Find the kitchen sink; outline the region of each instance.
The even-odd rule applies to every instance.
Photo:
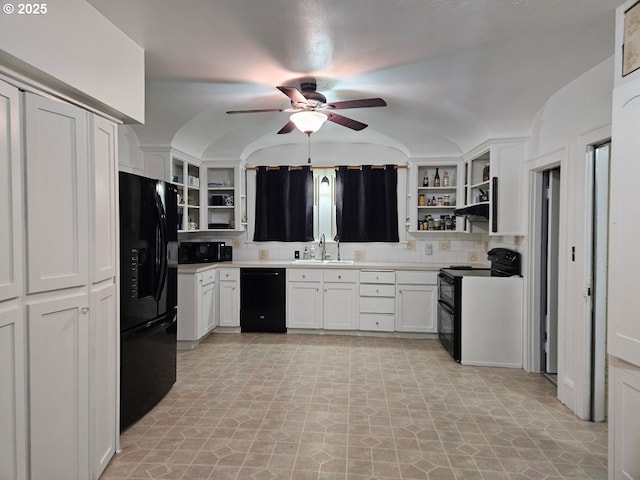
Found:
[[[326,260],[322,263],[327,264],[339,264],[350,265],[354,263],[354,261],[352,260]]]

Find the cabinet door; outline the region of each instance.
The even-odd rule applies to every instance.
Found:
[[[226,327],[240,327],[239,304],[239,298],[238,281],[221,281],[219,284],[219,302],[220,306],[219,311],[219,325]]]
[[[91,432],[91,465],[93,472],[93,478],[97,479],[106,467],[116,450],[116,441],[119,430],[119,423],[116,417],[117,395],[117,361],[116,357],[118,334],[116,293],[115,284],[111,283],[106,283],[94,289],[92,293],[91,305],[91,363],[90,368],[91,406],[90,410]]]
[[[84,285],[88,278],[88,229],[87,158],[87,114],[79,108],[27,93],[25,97],[25,146],[27,207],[26,218],[27,234],[28,292],[32,293]]]
[[[25,386],[23,320],[23,310],[20,306],[11,307],[5,311],[0,304],[0,478],[26,480],[26,453]]]
[[[0,203],[0,261],[0,301],[22,295],[22,224],[23,220],[22,207],[22,184],[20,168],[20,141],[19,94],[18,89],[0,81],[0,189],[2,196]]]
[[[498,145],[491,147],[491,163],[490,168],[492,181],[491,188],[490,233],[494,235],[524,235],[526,214],[524,209],[522,196],[523,184],[522,167],[524,160],[524,146],[522,142],[510,144]]]
[[[117,169],[116,156],[117,140],[116,125],[100,117],[91,115],[91,149],[93,156],[91,164],[91,214],[91,227],[93,252],[92,257],[92,282],[97,283],[115,276],[116,268],[116,228],[115,223],[117,218],[115,194],[116,190]]]
[[[358,312],[357,307],[358,293],[356,284],[342,283],[324,283],[323,308],[323,323],[325,329],[350,330],[356,330],[358,326],[357,316]]]
[[[318,329],[323,327],[322,322],[322,307],[321,284],[316,282],[289,282],[287,293],[287,328],[309,328]]]
[[[437,328],[436,306],[437,298],[437,287],[429,285],[407,285],[397,285],[397,330],[407,332],[437,333]]]
[[[199,298],[201,303],[199,311],[199,328],[198,337],[201,338],[212,330],[215,326],[215,291],[216,283],[210,283],[205,285],[201,285],[199,289],[200,293]]]
[[[30,439],[29,452],[32,480],[66,479],[73,480],[84,480],[90,477],[89,470],[89,334],[88,295],[79,293],[28,305],[28,345],[29,411]]]

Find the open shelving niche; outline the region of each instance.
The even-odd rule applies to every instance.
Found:
[[[188,231],[197,230],[200,226],[200,167],[178,157],[172,157],[171,162],[171,182],[177,186],[178,190],[178,215],[177,222],[179,231]]]
[[[218,166],[207,165],[206,170],[207,185],[203,190],[205,197],[204,202],[206,203],[205,218],[207,231],[238,231],[246,229],[246,195],[243,188],[244,178],[243,170],[238,165]]]
[[[432,229],[426,230],[422,228],[426,216],[430,216],[434,219],[439,219],[444,224],[443,217],[455,218],[454,211],[461,203],[460,192],[460,186],[462,181],[461,172],[462,161],[449,159],[442,161],[431,161],[413,162],[411,180],[414,188],[409,191],[415,192],[415,198],[410,200],[411,206],[409,219],[406,225],[409,232],[422,234],[445,233],[453,233],[464,230],[461,219],[455,219],[455,229]],[[439,173],[441,186],[433,186],[436,169]],[[445,173],[449,176],[449,186],[442,186]],[[429,179],[429,186],[423,186],[423,180],[426,174]],[[420,200],[421,195],[426,199],[423,206]]]

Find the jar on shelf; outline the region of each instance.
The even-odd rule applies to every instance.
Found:
[[[424,194],[420,194],[419,196],[418,203],[419,206],[425,206],[426,204],[425,196]]]
[[[428,174],[426,171],[423,178],[423,184],[422,182],[423,187],[428,187],[429,185],[429,179]]]
[[[447,194],[443,196],[443,205],[446,206],[450,206],[450,196],[451,195]]]
[[[443,202],[444,203],[443,197],[438,197],[437,202],[437,206],[443,206]]]
[[[448,187],[449,185],[449,176],[448,171],[445,171],[442,180],[442,186],[444,187]]]

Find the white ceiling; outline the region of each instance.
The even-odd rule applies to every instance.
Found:
[[[87,0],[146,51],[146,125],[134,127],[143,145],[171,145],[199,158],[245,158],[257,149],[289,143],[306,144],[306,135],[296,131],[286,135],[275,134],[289,119],[285,112],[227,115],[226,110],[290,107],[288,98],[274,88],[278,85],[296,85],[295,79],[308,75],[317,76],[319,89],[331,102],[380,96],[387,101],[388,107],[343,110],[339,113],[370,125],[360,133],[328,122],[311,138],[314,143],[372,143],[398,148],[410,157],[458,154],[491,137],[526,136],[533,116],[553,93],[614,53],[614,10],[623,0],[150,0]]]

